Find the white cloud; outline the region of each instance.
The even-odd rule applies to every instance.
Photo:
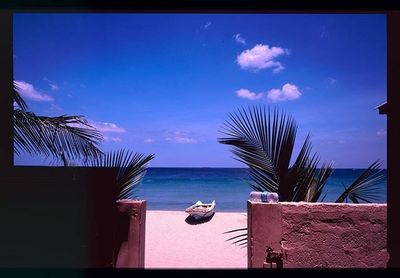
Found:
[[[119,137],[111,137],[105,136],[103,137],[105,141],[120,142],[123,140]]]
[[[322,28],[322,30],[320,34],[320,36],[323,40],[326,36],[327,38],[328,33],[326,29],[326,26],[322,26],[321,30]]]
[[[238,97],[239,95],[239,97],[251,100],[257,100],[263,97],[263,93],[257,93],[259,94],[250,91],[247,89],[240,89],[235,92]]]
[[[246,41],[239,33],[237,34],[236,34],[232,37],[234,38],[236,42],[241,44],[246,45]]]
[[[387,133],[386,129],[380,129],[377,133],[378,136],[382,136],[387,134]]]
[[[207,29],[211,26],[212,22],[210,21],[209,21],[204,25],[203,24],[202,29]]]
[[[280,89],[271,89],[269,92],[268,90],[267,99],[273,102],[281,101],[292,100],[300,98],[301,94],[297,86],[289,83],[287,83]]]
[[[144,141],[144,143],[153,143],[154,141],[154,139],[150,138],[146,138]]]
[[[54,91],[59,90],[59,87],[55,81],[52,81],[50,80],[46,77],[44,77],[43,80],[48,82],[49,85],[51,89],[52,90]]]
[[[337,81],[337,80],[331,77],[328,77],[327,80],[328,83],[328,87],[334,87],[336,85]]]
[[[188,144],[197,143],[197,140],[196,140],[192,138],[177,136],[175,137],[169,137],[165,138],[165,140],[170,142],[182,144]]]
[[[50,86],[52,90],[59,90],[59,88],[57,84],[49,84],[49,86]]]
[[[165,138],[166,141],[174,143],[183,144],[191,144],[199,142],[197,140],[192,138],[185,133],[186,132],[175,131],[169,136]]]
[[[35,89],[33,85],[24,81],[13,81],[16,85],[18,91],[21,95],[23,98],[34,101],[42,102],[49,101],[53,101],[54,99],[50,96],[46,94],[40,92]]]
[[[275,68],[273,69],[273,73],[278,73],[282,70],[284,69],[284,68],[281,63],[277,62],[275,65]]]
[[[91,125],[96,129],[101,132],[110,132],[123,133],[127,131],[123,128],[118,126],[114,123],[102,122],[89,121],[90,125]]]
[[[261,70],[259,69],[274,68],[272,72],[276,73],[284,69],[281,63],[275,60],[275,58],[281,55],[285,54],[289,54],[289,51],[280,47],[271,47],[271,48],[267,45],[258,44],[251,49],[248,49],[242,52],[237,58],[237,62],[241,67],[243,69],[247,69],[251,70],[252,69],[256,71]]]
[[[343,140],[338,140],[339,145],[340,144],[343,144],[347,141]]]

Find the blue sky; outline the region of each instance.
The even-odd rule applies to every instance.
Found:
[[[263,105],[281,108],[294,116],[298,123],[297,151],[307,133],[311,133],[314,150],[320,154],[322,161],[334,161],[335,168],[365,168],[376,159],[382,159],[386,168],[386,117],[372,109],[386,100],[386,16],[377,14],[362,15],[228,14],[14,14],[14,79],[24,88],[21,92],[31,110],[38,114],[53,116],[62,114],[83,115],[106,137],[101,147],[105,150],[125,148],[144,153],[155,153],[156,157],[151,163],[151,167],[243,167],[241,163],[235,161],[227,146],[218,143],[217,138],[223,136],[219,131],[228,113],[242,106]],[[15,156],[15,164],[22,165],[55,163],[40,157]]]

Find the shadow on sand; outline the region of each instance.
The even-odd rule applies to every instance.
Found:
[[[215,214],[214,212],[213,214],[208,217],[197,220],[192,217],[193,216],[188,216],[185,220],[185,222],[191,225],[196,225],[208,222],[212,219]]]

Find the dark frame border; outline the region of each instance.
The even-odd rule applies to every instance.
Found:
[[[1,137],[0,154],[0,186],[6,186],[8,181],[18,171],[18,167],[13,167],[13,120],[12,113],[13,65],[13,51],[12,47],[13,35],[13,12],[86,12],[93,13],[98,12],[102,13],[107,12],[174,13],[382,13],[387,15],[387,83],[388,87],[387,94],[387,134],[388,188],[387,192],[388,224],[388,249],[390,256],[388,267],[400,267],[400,228],[398,219],[400,219],[400,185],[399,172],[396,166],[400,164],[400,154],[398,150],[400,119],[400,111],[395,107],[397,99],[396,94],[400,94],[400,13],[397,0],[365,1],[353,0],[330,2],[305,0],[300,1],[292,0],[284,0],[271,2],[250,0],[246,1],[221,0],[217,2],[209,0],[199,0],[185,1],[181,0],[161,1],[151,0],[133,3],[128,1],[118,0],[107,2],[102,2],[74,0],[61,0],[52,2],[44,0],[27,0],[22,3],[15,1],[0,3],[0,71],[0,103],[2,103],[0,122]]]
[[[11,9],[15,11],[46,12],[53,12],[57,10],[68,11],[77,10],[111,12],[120,12],[126,10],[142,12],[199,12],[206,13],[211,12],[215,13],[224,12],[247,12],[252,13],[256,12],[281,13],[292,12],[296,13],[301,12],[319,11],[324,12],[364,11],[370,13],[379,10],[384,11],[398,8],[397,0],[364,1],[354,0],[323,1],[307,0],[282,0],[278,1],[236,0],[172,0],[165,1],[159,0],[134,1],[122,0],[105,1],[87,0],[60,0],[56,1],[44,0],[23,0],[21,1],[4,1],[0,4],[0,8],[5,9]]]

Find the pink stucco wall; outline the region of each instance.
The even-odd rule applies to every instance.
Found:
[[[260,203],[248,201],[248,226],[249,230],[248,245],[248,268],[261,268],[271,266],[264,263],[266,259],[266,248],[271,247],[274,251],[282,253],[283,268],[385,268],[389,257],[387,249],[386,204],[352,204],[318,203]]]
[[[127,234],[125,238],[120,245],[117,256],[116,267],[119,268],[144,268],[145,252],[145,234],[146,212],[146,201],[120,200],[122,201],[118,201],[118,208],[120,213],[128,217],[128,223],[126,232]]]

